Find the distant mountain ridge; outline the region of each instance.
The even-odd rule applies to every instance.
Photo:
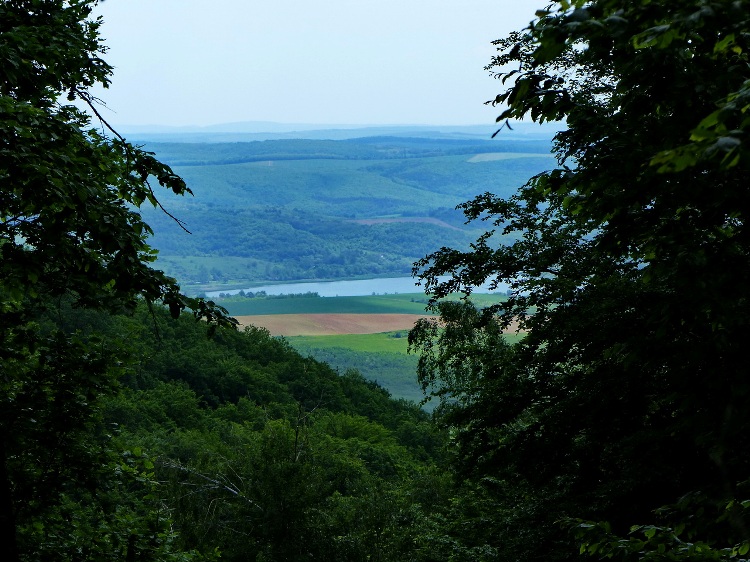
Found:
[[[370,137],[409,137],[443,139],[489,139],[501,127],[497,124],[467,125],[357,125],[282,123],[261,121],[248,121],[213,125],[204,127],[190,126],[175,127],[156,125],[131,126],[125,125],[118,127],[119,132],[135,142],[183,142],[192,143],[245,142],[269,140],[299,139],[318,140],[341,140]],[[513,129],[505,128],[495,137],[504,140],[549,140],[564,125],[555,123],[541,125],[520,122],[511,125]]]

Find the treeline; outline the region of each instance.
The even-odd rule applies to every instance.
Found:
[[[306,298],[318,298],[320,297],[319,293],[310,291],[303,293],[275,294],[269,295],[263,290],[257,292],[241,290],[236,293],[219,293],[219,298],[222,299],[224,306],[228,302],[241,302],[246,299],[259,299],[280,300]],[[198,297],[204,297],[207,295],[203,294]]]

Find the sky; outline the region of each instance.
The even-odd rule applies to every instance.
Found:
[[[484,68],[496,51],[491,42],[527,25],[544,2],[532,0],[105,0],[96,10],[105,20],[100,32],[109,50],[103,58],[115,68],[110,89],[93,91],[108,105],[101,114],[113,125],[201,126],[248,121],[291,123],[367,125],[406,124],[459,125],[492,123],[500,110],[483,105],[500,91],[500,85]]]

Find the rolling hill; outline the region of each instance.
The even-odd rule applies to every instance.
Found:
[[[185,179],[195,195],[184,199],[162,198],[166,208],[183,222],[191,234],[187,234],[169,217],[157,209],[143,209],[143,215],[156,232],[152,243],[160,252],[158,265],[192,291],[265,281],[314,280],[410,275],[413,261],[443,246],[466,247],[482,230],[483,225],[466,225],[456,205],[486,191],[508,196],[535,173],[552,166],[549,141],[415,138],[401,137],[366,137],[341,140],[298,139],[229,143],[146,143],[145,148],[155,153]]]

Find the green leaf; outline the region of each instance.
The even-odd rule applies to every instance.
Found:
[[[735,43],[735,34],[731,33],[723,38],[714,45],[713,53],[724,53],[732,47]]]

